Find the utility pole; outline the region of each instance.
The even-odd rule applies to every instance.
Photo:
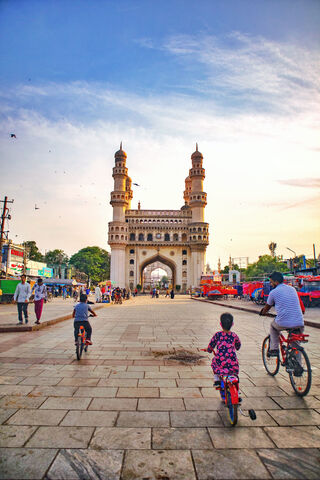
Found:
[[[314,267],[318,266],[317,265],[316,253],[315,248],[315,244],[313,244],[313,248],[314,262]]]
[[[2,252],[4,240],[4,231],[5,221],[6,219],[10,220],[12,218],[11,217],[8,213],[8,209],[7,204],[12,202],[13,204],[14,200],[8,201],[8,197],[6,195],[4,199],[5,200],[1,200],[0,203],[4,203],[1,219],[1,223],[0,240],[0,268],[1,270],[2,258]]]

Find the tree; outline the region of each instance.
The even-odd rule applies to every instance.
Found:
[[[77,269],[87,274],[88,276],[88,283],[91,279],[94,282],[102,281],[110,278],[110,257],[109,253],[105,250],[97,246],[89,247],[89,246],[82,249],[75,254],[70,258],[70,263],[74,265]]]
[[[246,279],[250,279],[255,277],[259,277],[268,276],[274,271],[287,272],[288,268],[286,264],[280,261],[280,257],[273,257],[270,255],[264,255],[260,256],[258,261],[248,266],[245,272]]]
[[[64,251],[60,249],[54,249],[56,250],[48,251],[45,255],[45,260],[48,264],[55,265],[59,265],[59,278],[61,278],[61,265],[64,264],[68,263],[68,257]]]
[[[164,285],[169,283],[168,277],[164,275],[161,279],[161,284]]]
[[[27,249],[28,253],[28,257],[30,260],[42,262],[44,261],[44,257],[38,248],[35,241],[27,241],[23,243],[23,246]]]
[[[275,242],[271,242],[268,246],[269,249],[272,257],[275,257],[275,251],[277,247],[277,244]]]

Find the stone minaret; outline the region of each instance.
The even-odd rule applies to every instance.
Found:
[[[192,187],[192,183],[190,178],[188,175],[185,180],[185,186],[184,197],[185,205],[189,205],[191,191]]]
[[[111,199],[110,203],[113,208],[113,221],[109,223],[108,242],[111,248],[111,264],[110,279],[114,282],[115,286],[125,287],[125,249],[128,242],[128,228],[125,219],[125,210],[130,207],[132,197],[131,180],[128,176],[128,170],[126,167],[126,161],[127,155],[122,149],[122,141],[119,149],[115,154],[115,166],[113,169],[114,189],[111,193]]]
[[[189,177],[191,181],[191,191],[189,195],[189,205],[192,211],[192,222],[189,226],[189,236],[191,252],[191,281],[193,286],[198,286],[200,283],[200,278],[205,269],[205,256],[206,248],[209,242],[208,223],[204,223],[204,210],[207,203],[207,195],[203,190],[203,182],[205,178],[205,170],[202,165],[203,163],[203,155],[198,150],[198,144],[196,144],[196,151],[191,155],[192,167],[189,171]]]

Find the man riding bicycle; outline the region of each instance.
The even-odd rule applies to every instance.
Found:
[[[296,291],[293,287],[283,283],[284,279],[282,273],[278,272],[273,272],[270,276],[270,283],[273,288],[269,294],[266,304],[261,311],[259,315],[265,315],[274,305],[277,315],[270,325],[270,346],[267,355],[268,357],[279,356],[279,335],[281,330],[290,329],[297,329],[302,333],[304,329],[304,320],[298,295]]]

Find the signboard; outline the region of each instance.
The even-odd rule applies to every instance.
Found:
[[[8,274],[13,275],[21,275],[23,272],[24,267],[23,263],[20,263],[10,262],[8,268]]]

